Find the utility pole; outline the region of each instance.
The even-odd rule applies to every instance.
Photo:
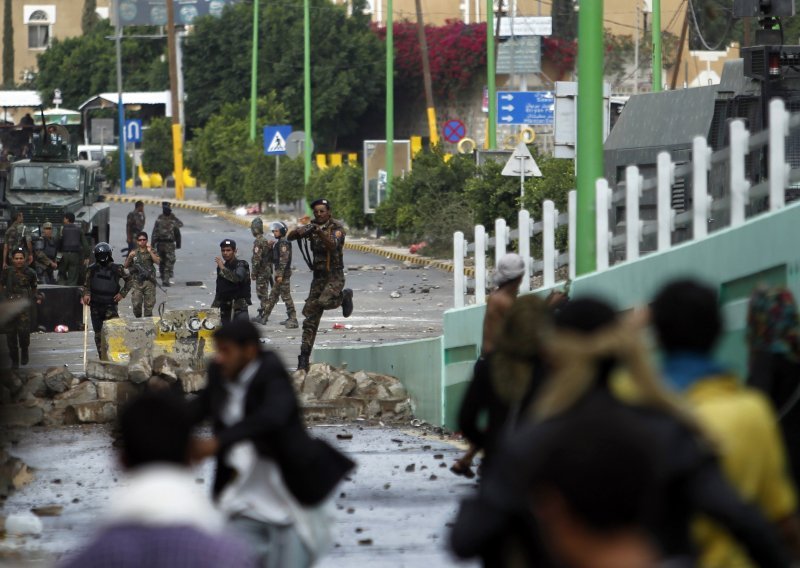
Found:
[[[670,89],[675,91],[677,84],[678,76],[680,72],[681,63],[685,45],[687,41],[687,38],[689,22],[688,3],[687,4],[687,11],[684,16],[683,24],[681,30],[678,47],[678,52],[671,79]],[[744,20],[746,24],[750,20],[746,18]]]
[[[310,0],[304,0],[304,128],[305,132],[304,153],[304,182],[308,184],[311,172],[311,149],[312,131],[311,108],[311,83],[310,40]]]
[[[633,93],[638,95],[639,81],[639,69],[640,65],[639,56],[640,28],[640,7],[637,1],[635,20],[635,29],[634,52],[634,82]]]
[[[253,0],[253,19],[252,50],[251,73],[250,118],[250,140],[255,142],[257,127],[257,92],[258,70],[259,15],[259,0]]]
[[[603,130],[604,124],[603,99],[603,0],[593,0],[580,3],[578,26],[580,51],[578,55],[577,148],[577,216],[576,239],[576,275],[591,273],[596,267],[596,222],[595,211],[596,181],[603,176]]]
[[[172,130],[174,165],[175,197],[178,200],[184,200],[184,195],[182,138],[182,131],[180,121],[180,103],[178,93],[178,73],[174,15],[174,0],[166,0],[167,16],[167,32],[170,84],[172,113]]]
[[[497,101],[496,80],[495,37],[494,20],[495,18],[493,0],[486,0],[486,47],[488,100],[488,149],[492,150],[496,149],[496,125]]]
[[[393,0],[387,0],[386,29],[386,145],[386,194],[388,198],[391,194],[394,172],[394,45],[393,22]]]
[[[116,67],[118,98],[117,102],[118,116],[118,127],[119,131],[118,140],[118,152],[120,176],[120,194],[126,194],[126,174],[125,119],[122,85],[123,85],[122,70],[121,42],[123,30],[121,22],[120,0],[116,0],[116,32],[115,36],[116,58]]]
[[[430,143],[432,146],[439,143],[436,115],[433,94],[427,41],[424,24],[421,0],[416,0],[416,8],[418,31],[418,37],[422,59],[423,73],[429,129]],[[467,0],[465,6],[469,7],[469,3]]]
[[[652,92],[661,92],[662,88],[662,41],[661,18],[661,0],[652,0],[652,11],[653,9],[652,23]]]

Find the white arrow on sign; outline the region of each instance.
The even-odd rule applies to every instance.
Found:
[[[499,119],[502,121],[509,122],[511,122],[513,121],[513,117],[509,115],[505,115]]]
[[[514,96],[510,94],[504,94],[506,95],[501,95],[501,100],[512,101],[514,100]]]
[[[524,182],[526,177],[542,177],[542,173],[535,161],[527,146],[524,142],[520,142],[512,154],[502,172],[502,176],[516,177],[520,177],[520,181],[521,195],[524,196]]]
[[[501,109],[505,111],[511,112],[516,108],[512,105],[504,105],[500,107],[502,108]]]

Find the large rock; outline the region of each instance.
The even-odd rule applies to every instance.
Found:
[[[138,384],[146,382],[152,375],[152,349],[148,347],[143,347],[132,351],[129,361],[128,368],[128,380],[134,383]]]
[[[29,374],[24,381],[24,385],[17,395],[17,400],[29,400],[35,397],[39,398],[46,397],[48,393],[48,389],[43,375],[39,374]]]
[[[359,383],[353,393],[354,397],[370,400],[382,400],[390,397],[389,391],[383,386],[370,377],[366,380]]]
[[[73,374],[65,367],[51,367],[44,373],[44,382],[50,392],[54,394],[60,394],[70,389],[74,377]]]
[[[104,361],[92,359],[87,362],[86,371],[86,376],[92,379],[106,381],[128,381],[128,365],[109,361]]]
[[[44,411],[41,407],[34,405],[16,404],[0,406],[0,426],[11,427],[32,427],[42,422],[44,418]]]
[[[329,401],[349,396],[356,387],[357,383],[353,376],[347,373],[337,372],[332,372],[327,387],[318,398],[322,401]]]
[[[64,424],[107,423],[116,420],[117,410],[117,406],[115,402],[104,400],[98,400],[96,401],[73,404],[67,407],[64,412]]]
[[[331,379],[332,369],[328,364],[313,364],[305,377],[301,391],[305,398],[314,399],[319,399],[329,385]]]
[[[97,398],[101,400],[114,402],[118,405],[123,405],[143,392],[143,385],[134,384],[130,382],[97,381],[95,384],[97,391]]]
[[[84,403],[93,401],[97,399],[97,388],[94,382],[90,381],[84,381],[75,387],[63,393],[56,395],[55,400],[56,407],[65,408],[70,405]]]
[[[368,373],[369,376],[377,383],[383,386],[389,392],[390,398],[403,399],[408,397],[407,391],[399,379],[395,377],[373,373]]]
[[[170,383],[175,383],[178,379],[178,374],[180,367],[179,363],[174,359],[166,355],[160,355],[154,358],[152,368],[152,375],[161,377]]]
[[[198,392],[206,387],[207,383],[207,374],[203,371],[197,371],[190,368],[178,370],[178,376],[183,392],[188,394]]]

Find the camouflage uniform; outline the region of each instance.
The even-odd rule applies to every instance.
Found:
[[[247,262],[234,257],[231,261],[227,262],[222,269],[217,266],[217,273],[216,292],[212,307],[220,309],[220,317],[222,324],[233,319],[248,319],[248,307],[251,303],[250,294],[250,270]]]
[[[146,221],[145,213],[141,211],[134,210],[128,213],[126,223],[126,234],[128,246],[128,252],[135,251],[137,246],[136,241],[136,237],[138,233],[144,230]]]
[[[130,271],[133,282],[131,295],[134,317],[152,317],[156,299],[156,275],[155,264],[149,251],[141,249],[137,247],[131,256],[129,255],[125,262],[125,267]]]
[[[252,275],[256,283],[256,294],[260,302],[260,306],[262,313],[265,308],[270,294],[270,289],[273,285],[273,273],[271,259],[272,247],[274,242],[269,240],[262,234],[258,234],[255,239],[253,248],[253,252],[251,261]]]
[[[55,284],[56,280],[54,274],[54,269],[51,264],[56,261],[57,253],[57,245],[54,238],[42,237],[43,245],[41,249],[35,251],[34,258],[34,267],[40,282],[44,284]]]
[[[265,324],[280,296],[286,306],[288,319],[287,324],[293,327],[297,327],[296,314],[295,306],[291,294],[290,280],[292,272],[291,270],[292,254],[292,244],[284,237],[274,243],[272,250],[272,261],[274,265],[274,275],[276,280],[271,293],[264,308],[263,320]],[[280,283],[276,282],[278,278],[282,279]]]
[[[14,221],[10,227],[6,230],[4,242],[7,244],[7,257],[6,262],[10,265],[12,253],[18,248],[23,248],[26,252],[26,256],[27,256],[29,249],[26,242],[30,240],[30,236],[26,234],[26,228],[23,222]]]
[[[153,229],[151,238],[156,247],[156,251],[160,258],[159,271],[162,282],[167,285],[169,284],[169,279],[174,276],[174,267],[176,260],[176,245],[180,228],[183,227],[183,223],[173,214],[166,215],[162,213],[156,221]]]
[[[0,278],[0,287],[2,287],[4,300],[29,299],[33,304],[37,297],[37,279],[35,271],[27,266],[19,270],[10,265],[4,269]],[[24,310],[6,325],[6,338],[12,365],[16,368],[19,363],[19,354],[21,349],[23,365],[28,363],[28,351],[30,340],[32,307]]]
[[[98,294],[97,285],[93,280],[99,271],[109,272],[110,278],[119,294],[124,298],[132,288],[133,281],[128,270],[119,264],[112,263],[106,267],[94,263],[87,268],[83,291],[83,295],[90,294],[90,313],[95,342],[99,353],[101,356],[101,334],[104,321],[119,318],[117,303],[112,300],[110,292],[102,295]],[[124,285],[120,288],[119,283],[120,278],[124,281]]]
[[[345,239],[345,228],[341,222],[332,218],[323,225],[311,224],[297,229],[288,236],[292,240],[308,239],[313,257],[313,277],[308,298],[306,300],[302,313],[304,317],[301,347],[301,357],[308,357],[311,353],[323,312],[341,307],[345,283],[343,257],[343,251]],[[328,251],[320,233],[327,233],[336,245],[335,251]]]
[[[81,279],[81,274],[85,272],[83,263],[89,257],[90,249],[86,236],[77,224],[73,223],[69,223],[62,226],[60,237],[58,241],[57,250],[61,255],[61,259],[59,263],[58,280],[59,285],[78,286]],[[71,231],[75,231],[74,227],[78,229],[78,233],[65,235],[65,232]]]

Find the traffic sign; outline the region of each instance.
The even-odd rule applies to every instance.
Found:
[[[291,125],[275,125],[271,126],[265,126],[263,130],[263,135],[264,151],[265,155],[285,155],[287,152],[287,138],[291,135],[292,131]]]
[[[520,142],[512,154],[502,172],[502,176],[516,177],[520,177],[520,195],[524,197],[524,184],[526,177],[542,177],[542,173],[535,161],[527,146],[524,142]]]
[[[552,35],[552,17],[539,17],[504,17],[500,18],[499,37],[520,36],[548,36]]]
[[[503,74],[541,73],[541,37],[537,36],[533,36],[527,37],[523,36],[509,39],[499,44],[497,54],[496,73]]]
[[[443,137],[447,142],[455,144],[459,142],[466,137],[466,128],[463,122],[457,119],[451,119],[446,122],[443,127]]]
[[[307,139],[304,131],[293,131],[286,139],[286,154],[292,159],[296,158],[303,154],[306,141]],[[309,140],[310,151],[313,152],[314,148],[313,140]]]
[[[125,123],[125,138],[127,142],[132,143],[140,143],[142,140],[142,121],[139,119],[128,119]]]
[[[552,125],[554,115],[554,94],[550,91],[498,91],[497,96],[497,124],[534,125]]]

